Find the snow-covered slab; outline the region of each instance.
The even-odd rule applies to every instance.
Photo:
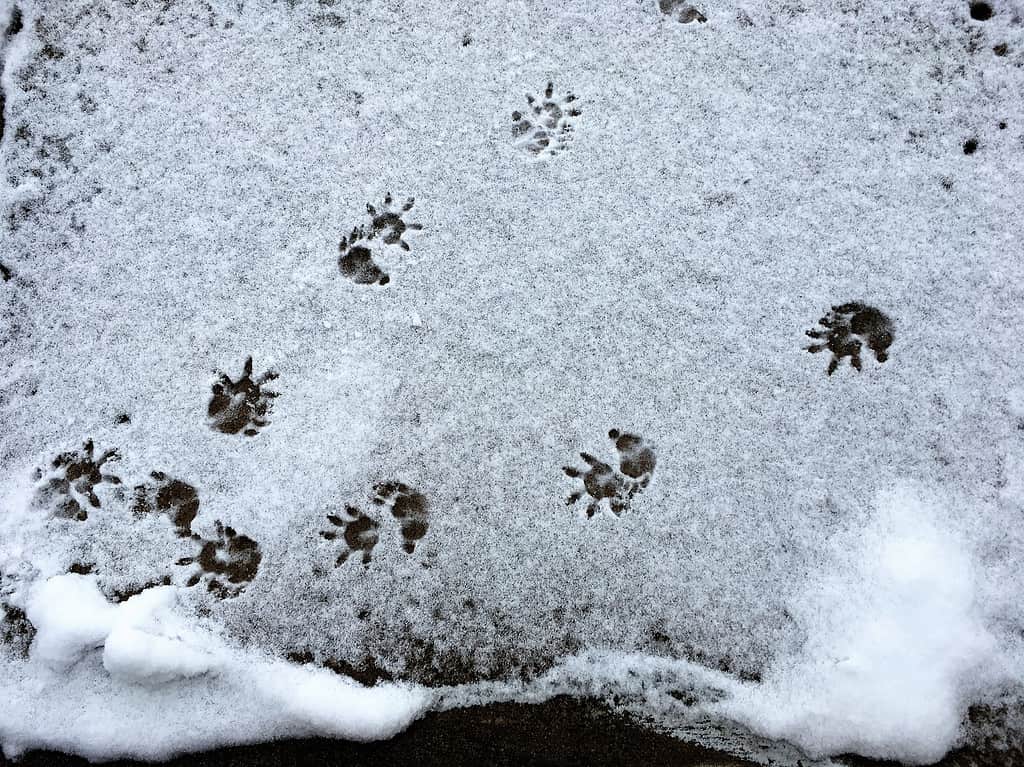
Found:
[[[1024,310],[1024,8],[1016,0],[625,2],[475,2],[307,0],[0,0],[3,118],[0,146],[0,671],[0,742],[8,752],[48,745],[96,757],[145,756],[300,733],[385,738],[425,710],[492,700],[538,700],[563,692],[607,698],[687,737],[766,760],[823,759],[847,751],[924,763],[957,746],[1022,748],[1024,405],[1020,339]]]

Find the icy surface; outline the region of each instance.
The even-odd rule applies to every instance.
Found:
[[[980,21],[961,0],[792,2],[441,2],[0,0],[3,110],[0,191],[0,667],[8,697],[0,737],[8,749],[48,744],[92,754],[135,753],[128,730],[148,728],[147,712],[169,712],[149,755],[305,729],[345,736],[392,728],[348,723],[347,681],[471,686],[440,701],[634,689],[629,707],[740,751],[747,728],[819,755],[849,749],[921,762],[956,744],[989,741],[984,710],[1020,711],[1024,569],[1024,408],[1020,339],[1024,286],[1018,221],[1024,220],[1024,8],[1002,0]],[[263,657],[248,677],[224,672],[223,651]],[[667,667],[699,680],[682,692],[659,688]],[[653,670],[637,688],[619,657]],[[274,692],[295,684],[309,689],[303,703]],[[263,673],[265,700],[243,692]],[[731,716],[736,732],[698,725]]]

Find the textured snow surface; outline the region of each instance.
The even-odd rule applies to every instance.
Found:
[[[538,2],[0,0],[3,112],[0,190],[0,670],[0,740],[8,751],[46,744],[97,756],[150,755],[300,732],[383,738],[427,707],[571,691],[608,697],[691,738],[781,761],[852,751],[925,763],[961,742],[1019,750],[1024,612],[1024,382],[1022,375],[1024,164],[1024,7],[1014,0],[992,0],[990,18],[966,2]]]

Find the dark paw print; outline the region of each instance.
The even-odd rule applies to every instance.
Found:
[[[184,538],[190,537],[192,533],[191,526],[198,513],[200,505],[198,494],[195,488],[187,483],[170,477],[162,472],[153,471],[150,476],[151,481],[135,487],[132,508],[133,513],[138,517],[155,513],[166,514],[175,526],[177,535]]]
[[[346,547],[337,557],[335,566],[341,566],[353,552],[361,552],[363,565],[370,564],[372,551],[379,539],[378,530],[379,526],[376,521],[362,513],[357,507],[347,506],[345,510],[347,516],[330,515],[326,517],[334,529],[325,530],[320,532],[321,537],[332,542],[337,538],[339,528],[344,539]]]
[[[566,475],[583,480],[583,488],[572,493],[567,500],[568,505],[574,504],[586,495],[592,499],[586,510],[587,517],[592,518],[600,508],[602,501],[607,500],[610,510],[618,516],[628,508],[633,497],[648,486],[656,466],[656,456],[651,446],[639,436],[612,429],[608,434],[619,454],[619,465],[617,469],[586,452],[579,453],[589,468],[584,469],[568,466],[562,468]]]
[[[395,207],[392,196],[389,192],[380,206],[367,204],[367,212],[370,217],[370,224],[353,228],[349,235],[341,239],[339,246],[339,268],[343,275],[357,284],[374,284],[385,285],[390,282],[390,276],[374,261],[370,244],[379,238],[383,245],[396,245],[406,252],[411,248],[403,236],[409,231],[422,230],[422,225],[406,221],[404,217],[414,206],[414,198],[408,198],[399,209]]]
[[[373,502],[378,505],[389,507],[392,514],[400,523],[403,540],[403,549],[410,554],[414,552],[417,542],[425,536],[428,529],[428,502],[424,495],[401,482],[384,482],[375,484]]]
[[[689,24],[694,22],[705,23],[707,20],[706,16],[693,6],[683,0],[659,0],[659,7],[662,13],[671,16],[675,16],[680,23]]]
[[[217,539],[212,541],[204,540],[194,533],[191,537],[201,543],[201,548],[197,556],[178,559],[177,565],[192,565],[197,570],[187,580],[186,585],[191,587],[206,579],[208,591],[222,599],[236,596],[255,578],[262,558],[262,554],[256,541],[244,535],[239,535],[233,528],[216,521]]]
[[[889,317],[879,310],[859,302],[852,302],[832,307],[830,312],[818,321],[823,329],[806,330],[806,335],[813,339],[825,339],[806,348],[808,352],[815,353],[827,350],[832,354],[826,373],[831,376],[845,357],[849,357],[851,365],[860,372],[862,368],[861,352],[864,345],[873,352],[877,361],[881,363],[888,359],[888,349],[894,341],[894,327]]]
[[[54,458],[49,469],[36,469],[34,477],[37,483],[35,494],[35,505],[48,510],[56,517],[85,521],[88,517],[88,507],[99,508],[101,503],[94,489],[101,484],[121,485],[121,478],[105,472],[105,464],[120,457],[115,449],[110,449],[97,456],[93,441],[87,440],[80,451],[65,452]]]
[[[528,108],[525,112],[516,111],[512,113],[512,135],[517,145],[536,157],[544,154],[553,155],[567,148],[570,142],[574,128],[574,119],[583,113],[576,103],[577,99],[571,92],[559,97],[554,94],[553,83],[549,82],[542,97],[527,96]]]
[[[279,376],[274,372],[267,372],[255,380],[252,377],[253,362],[250,356],[245,363],[242,377],[235,382],[222,372],[212,387],[212,396],[208,406],[208,415],[210,427],[226,434],[236,434],[240,432],[248,436],[254,436],[269,423],[267,417],[272,405],[272,399],[280,395],[276,392],[264,389],[265,385]]]
[[[29,649],[35,637],[36,629],[28,619],[24,611],[0,601],[0,648],[7,648],[14,656],[25,658],[29,657]]]

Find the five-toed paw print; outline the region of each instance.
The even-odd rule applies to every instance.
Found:
[[[610,510],[617,516],[628,509],[632,498],[648,486],[656,466],[656,457],[653,448],[639,436],[613,429],[607,434],[614,443],[619,455],[619,465],[617,469],[586,452],[579,453],[589,468],[583,469],[570,466],[563,467],[563,471],[570,477],[583,479],[583,488],[572,493],[567,500],[568,505],[574,504],[586,495],[592,499],[586,510],[587,518],[593,517],[600,508],[602,501],[607,499]]]
[[[568,92],[563,96],[555,96],[553,83],[549,82],[542,97],[527,95],[528,109],[524,112],[516,111],[512,113],[512,135],[517,145],[534,156],[539,156],[544,154],[553,155],[567,148],[571,139],[574,128],[574,119],[583,113],[576,103],[577,97]]]
[[[417,542],[424,537],[428,529],[428,502],[424,495],[401,482],[383,482],[375,485],[373,503],[388,507],[393,515],[400,523],[403,540],[403,549],[410,554],[414,552]]]
[[[88,507],[99,508],[101,503],[94,489],[101,484],[121,485],[121,478],[105,471],[105,464],[120,457],[115,449],[109,449],[96,456],[93,440],[87,440],[81,450],[62,453],[55,458],[48,469],[37,469],[33,475],[37,483],[34,500],[37,507],[49,510],[55,517],[85,521],[88,517]]]
[[[154,513],[166,514],[171,520],[179,537],[186,538],[192,535],[191,525],[198,513],[200,505],[198,494],[195,487],[183,481],[170,477],[163,472],[155,471],[150,474],[150,481],[135,487],[131,511],[137,516],[143,516]]]
[[[661,11],[665,14],[671,16],[675,16],[680,23],[688,24],[696,22],[703,23],[707,21],[707,17],[695,7],[684,0],[659,0],[659,6]]]
[[[358,284],[374,284],[385,285],[390,282],[390,275],[375,262],[371,246],[378,238],[383,245],[396,245],[406,252],[411,248],[403,236],[410,231],[417,231],[423,228],[420,224],[406,221],[404,216],[414,207],[414,198],[408,198],[399,208],[395,206],[392,195],[388,193],[379,207],[368,203],[366,207],[370,220],[369,224],[354,228],[348,236],[342,237],[339,246],[339,269],[344,276]]]
[[[361,552],[363,565],[370,564],[372,551],[379,539],[378,531],[379,525],[376,521],[361,512],[357,507],[347,506],[345,510],[346,517],[331,514],[326,517],[333,528],[319,532],[321,536],[328,541],[337,539],[339,527],[345,542],[346,548],[341,551],[336,560],[335,566],[341,566],[353,552]]]
[[[894,329],[891,320],[882,311],[858,302],[852,302],[832,307],[831,311],[818,321],[822,328],[805,331],[808,337],[825,341],[807,346],[807,352],[816,353],[827,350],[832,354],[826,373],[831,376],[835,371],[844,357],[849,357],[851,365],[858,371],[862,370],[861,351],[864,344],[873,352],[878,362],[885,362],[888,358],[888,349],[894,341]]]
[[[221,373],[212,388],[212,396],[208,406],[209,423],[212,428],[227,434],[236,434],[241,432],[248,436],[256,436],[260,429],[269,423],[267,416],[272,405],[272,399],[280,395],[276,392],[268,391],[264,388],[267,383],[276,379],[279,375],[274,372],[266,372],[256,380],[252,378],[253,362],[250,356],[245,363],[242,377],[236,381]]]
[[[221,598],[237,596],[256,575],[262,558],[260,549],[256,541],[244,535],[240,535],[231,527],[215,521],[217,539],[212,541],[202,539],[197,534],[191,537],[202,544],[197,556],[178,559],[177,565],[191,565],[195,570],[186,583],[190,588],[205,579],[208,591]]]

